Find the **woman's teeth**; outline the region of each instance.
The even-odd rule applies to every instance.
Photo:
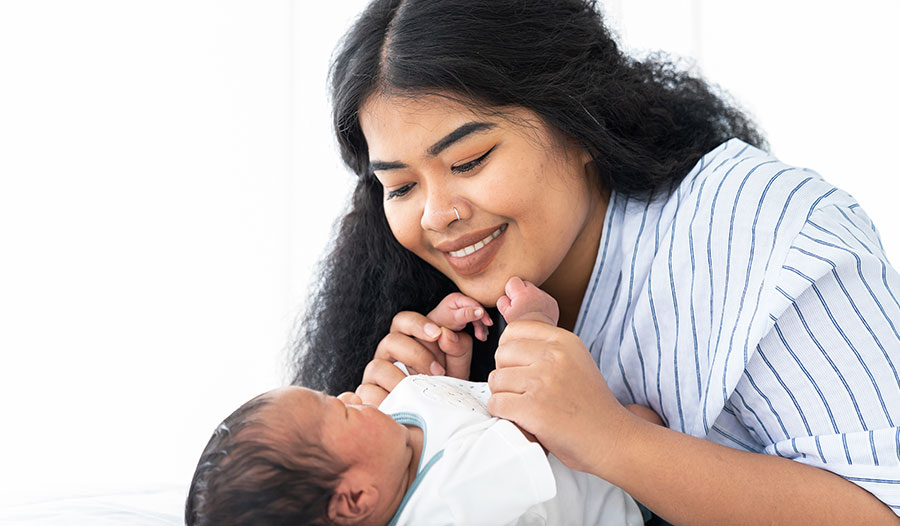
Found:
[[[505,229],[507,225],[504,224],[485,238],[472,245],[463,248],[457,251],[449,252],[449,255],[453,257],[462,257],[473,253],[479,250],[488,244],[494,239],[498,237]]]

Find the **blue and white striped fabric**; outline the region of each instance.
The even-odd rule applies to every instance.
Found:
[[[887,260],[872,222],[850,195],[830,185],[814,172],[789,166],[735,138],[705,155],[669,198],[648,203],[612,194],[595,265],[574,331],[588,346],[615,395],[622,403],[641,403],[654,409],[671,428],[739,449],[782,456],[834,472],[868,490],[900,514],[900,277]]]

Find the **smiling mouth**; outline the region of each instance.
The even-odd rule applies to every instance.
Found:
[[[496,230],[481,240],[473,244],[456,251],[448,252],[451,257],[458,258],[472,254],[483,248],[500,235],[501,235],[508,225],[507,224],[503,224]]]

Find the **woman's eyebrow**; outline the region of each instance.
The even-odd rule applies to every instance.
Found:
[[[438,141],[433,145],[427,149],[427,153],[431,156],[435,156],[456,142],[473,133],[493,128],[495,124],[488,122],[475,122],[465,123]]]
[[[370,172],[391,170],[398,169],[409,168],[405,163],[397,162],[387,162],[379,161],[375,160],[370,162]]]
[[[496,126],[494,123],[478,121],[473,121],[462,125],[439,140],[426,150],[429,156],[434,157],[453,144],[474,133],[494,128]],[[370,171],[381,171],[406,168],[409,166],[404,163],[398,162],[388,162],[372,160],[370,166]]]

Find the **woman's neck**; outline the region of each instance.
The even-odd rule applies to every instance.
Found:
[[[553,296],[558,302],[560,312],[559,327],[573,331],[597,256],[609,201],[609,191],[599,191],[592,203],[591,210],[585,225],[573,243],[571,248],[555,271],[542,285],[542,289]]]

